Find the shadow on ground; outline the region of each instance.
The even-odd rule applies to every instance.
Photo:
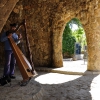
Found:
[[[54,74],[55,73],[51,73],[52,74],[50,78],[50,74],[50,73],[49,73],[43,72],[38,72],[39,75],[36,78],[35,76],[35,80],[39,82],[42,86],[46,92],[45,97],[44,95],[44,100],[93,100],[92,96],[90,92],[91,88],[91,84],[93,80],[96,76],[98,76],[97,74],[93,75],[94,74],[90,75],[86,75],[82,76],[76,75],[67,75],[63,76],[63,74],[58,75],[57,73]],[[63,80],[63,82],[60,82],[60,80]],[[58,80],[58,84],[57,82]]]

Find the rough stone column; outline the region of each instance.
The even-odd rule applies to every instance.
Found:
[[[94,10],[91,14],[90,16],[89,14],[89,21],[87,25],[85,26],[87,31],[86,32],[87,39],[88,51],[88,63],[87,70],[98,71],[100,71],[100,13],[97,12],[100,12],[100,11],[99,7],[98,9],[94,9]]]
[[[53,48],[53,66],[56,67],[63,67],[63,62],[62,49],[62,39],[63,31],[65,27],[65,26],[64,22],[65,24],[64,20],[55,20],[55,24],[54,22],[53,26],[54,24],[53,29],[53,34],[54,32],[52,40]]]
[[[100,33],[99,33],[97,29],[97,31],[95,30],[91,31],[88,33],[88,35],[89,38],[87,38],[88,46],[88,63],[87,70],[92,70],[96,71],[100,70]]]
[[[53,41],[52,39],[53,45],[53,66],[56,67],[63,67],[63,63],[62,50],[62,38],[61,34],[58,33],[60,35],[57,35],[58,30],[56,33],[56,34],[53,35]],[[56,31],[56,30],[55,29],[55,31]]]

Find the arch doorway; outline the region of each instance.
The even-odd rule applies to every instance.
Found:
[[[66,22],[65,28],[63,32],[62,44],[62,48],[63,62],[63,66],[68,68],[71,69],[75,69],[79,68],[77,69],[85,71],[87,70],[87,62],[88,64],[87,55],[87,43],[84,29],[81,23],[77,18],[75,18],[71,19],[67,24]]]

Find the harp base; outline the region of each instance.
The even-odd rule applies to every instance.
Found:
[[[20,86],[26,86],[29,82],[31,79],[31,77],[27,78],[29,79],[25,79],[20,82],[19,83]]]

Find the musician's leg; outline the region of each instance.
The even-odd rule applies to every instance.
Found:
[[[15,66],[16,62],[16,60],[13,53],[12,52],[11,56],[10,69],[10,76],[14,75]]]
[[[11,55],[11,50],[5,50],[5,64],[4,69],[3,76],[8,76],[10,71],[10,67]]]

